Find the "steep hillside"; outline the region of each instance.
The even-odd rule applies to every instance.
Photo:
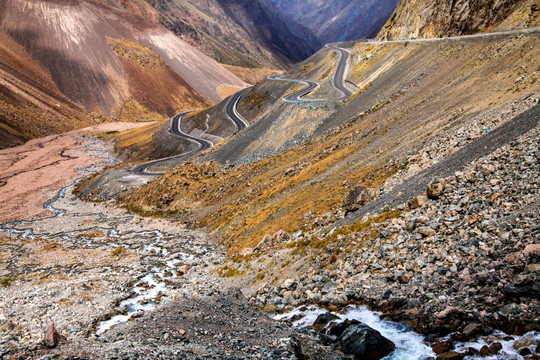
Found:
[[[520,37],[496,37],[452,41],[378,44],[360,43],[354,45],[347,83],[356,93],[344,102],[331,101],[341,96],[331,86],[336,57],[333,50],[325,49],[297,67],[285,77],[318,80],[323,84],[311,97],[327,100],[303,103],[284,102],[281,97],[298,86],[287,82],[266,80],[245,96],[239,107],[239,112],[251,120],[253,124],[202,158],[201,162],[214,160],[222,164],[238,164],[234,167],[206,163],[183,166],[127,196],[125,202],[132,210],[186,212],[185,221],[196,221],[221,234],[224,242],[234,250],[255,246],[267,234],[272,234],[280,229],[291,232],[310,228],[314,222],[327,223],[335,220],[345,196],[354,186],[361,184],[376,190],[386,190],[436,163],[482,135],[496,128],[537,103],[540,92],[537,69],[540,64],[540,40],[537,34]],[[208,113],[218,118],[222,106]]]
[[[283,16],[280,12],[275,9],[270,0],[259,0],[255,1],[243,0],[217,0],[220,4],[230,16],[248,32],[253,38],[272,50],[286,56],[294,62],[303,60],[312,54],[322,46],[313,33],[306,28]]]
[[[190,44],[200,49],[207,55],[214,58],[221,63],[245,67],[255,67],[278,68],[290,65],[291,62],[302,60],[316,51],[320,45],[313,34],[279,13],[272,7],[266,6],[260,1],[229,1],[207,0],[202,1],[184,0],[163,1],[159,0],[146,0],[146,5],[142,0],[136,1],[121,1],[128,10],[137,13],[146,13],[152,20],[157,13],[160,23]],[[147,10],[144,5],[153,7],[153,13]],[[292,46],[291,41],[297,42]]]
[[[0,149],[15,146],[34,138],[87,126],[95,121],[81,108],[68,100],[57,88],[51,79],[25,52],[15,41],[4,32],[0,30]]]
[[[3,10],[0,16],[0,24],[51,77],[60,91],[70,99],[82,105],[89,110],[99,112],[106,116],[117,116],[127,100],[138,101],[150,110],[169,116],[180,109],[204,105],[209,101],[217,102],[221,99],[217,93],[217,87],[226,85],[245,86],[243,82],[216,62],[194,49],[165,29],[122,9],[92,1],[24,1],[2,0],[0,4]]]
[[[278,9],[300,23],[312,30],[323,44],[331,42],[352,40],[363,38],[372,38],[376,36],[379,31],[389,18],[393,12],[399,0],[386,0],[382,1],[368,0],[346,0],[332,1],[310,0],[306,1],[296,0],[292,1],[288,0],[273,0],[273,2]]]
[[[536,0],[498,0],[476,1],[467,0],[463,1],[451,1],[403,0],[399,4],[393,15],[381,31],[378,37],[382,39],[397,39],[420,38],[455,36],[495,30],[503,30],[523,28],[536,26],[540,25],[540,6]]]

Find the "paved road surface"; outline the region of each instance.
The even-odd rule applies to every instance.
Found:
[[[229,119],[234,123],[236,127],[236,131],[239,131],[249,126],[249,122],[238,113],[237,106],[239,101],[245,92],[252,88],[246,88],[237,92],[230,97],[227,103],[225,108],[225,112]]]
[[[345,81],[346,74],[348,67],[348,62],[350,51],[346,49],[338,47],[334,45],[326,45],[330,48],[339,52],[340,54],[340,58],[334,74],[333,85],[335,88],[343,94],[343,96],[337,100],[342,101],[348,99],[354,93],[345,86]]]
[[[162,172],[152,172],[147,169],[158,165],[163,162],[173,159],[177,159],[198,152],[205,150],[215,145],[210,141],[192,136],[183,132],[180,126],[182,118],[190,112],[190,111],[175,115],[171,120],[171,126],[169,130],[169,133],[182,138],[186,139],[199,145],[199,148],[180,154],[160,159],[155,160],[134,166],[130,171],[133,174],[147,176],[155,176],[162,175]]]

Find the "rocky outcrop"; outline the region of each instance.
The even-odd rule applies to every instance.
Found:
[[[346,214],[355,211],[359,209],[371,201],[375,197],[377,192],[375,189],[371,189],[364,186],[359,185],[354,187],[346,196],[343,201],[342,207],[345,211]]]
[[[377,360],[381,359],[390,353],[395,349],[395,344],[383,336],[379,332],[364,324],[358,323],[350,326],[343,332],[340,344],[341,349],[347,354],[352,355],[354,360]]]
[[[381,39],[404,39],[457,36],[489,31],[496,29],[510,29],[537,26],[540,21],[538,3],[533,0],[494,0],[478,1],[468,0],[448,1],[402,0],[398,5],[394,13],[385,25],[377,37]]]

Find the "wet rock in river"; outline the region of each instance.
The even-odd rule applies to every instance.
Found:
[[[379,332],[364,324],[355,324],[348,327],[344,332],[341,338],[340,346],[343,352],[352,355],[353,359],[372,360],[379,360],[392,352],[395,348],[395,344],[383,336]]]

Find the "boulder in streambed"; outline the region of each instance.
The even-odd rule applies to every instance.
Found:
[[[362,323],[350,325],[343,333],[341,337],[340,346],[341,350],[348,355],[352,355],[353,359],[372,360],[379,360],[392,352],[395,348],[395,344],[383,336],[376,330]]]

